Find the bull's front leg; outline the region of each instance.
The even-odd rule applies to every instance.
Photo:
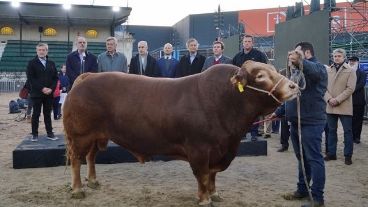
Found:
[[[194,151],[196,152],[191,152],[189,158],[189,162],[193,172],[197,180],[198,185],[198,189],[199,205],[203,207],[212,207],[212,202],[209,193],[210,174],[209,167],[209,159],[208,154],[206,157],[205,153],[198,153],[201,151]]]
[[[93,189],[98,189],[100,185],[98,181],[96,179],[96,175],[95,162],[96,154],[98,150],[97,146],[94,144],[91,148],[89,152],[86,157],[87,164],[88,168],[87,180],[88,180],[87,186]]]
[[[81,160],[77,158],[73,157],[71,159],[71,164],[72,182],[72,190],[71,197],[73,198],[80,199],[85,197],[85,194],[83,190],[82,189],[81,177],[80,176]]]
[[[199,205],[202,206],[211,207],[211,199],[209,195],[208,187],[209,183],[209,174],[196,173],[195,175],[198,183],[198,189]]]

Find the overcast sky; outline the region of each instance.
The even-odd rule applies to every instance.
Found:
[[[171,26],[190,14],[212,13],[216,11],[219,4],[222,11],[232,11],[256,9],[266,8],[281,7],[293,5],[301,0],[21,0],[18,2],[28,2],[51,3],[61,3],[68,2],[72,4],[101,5],[107,5],[124,7],[127,6],[132,7],[132,11],[128,21],[129,25],[142,25],[165,26]],[[305,6],[311,0],[302,0]],[[336,0],[336,2],[346,2],[346,0]],[[324,0],[319,0],[322,4]]]

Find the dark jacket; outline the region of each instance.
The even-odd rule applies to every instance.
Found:
[[[200,73],[203,67],[206,57],[197,53],[192,63],[190,63],[190,54],[188,53],[180,58],[179,62],[175,75],[175,77],[182,77],[198,73]]]
[[[353,105],[364,105],[366,104],[364,87],[365,87],[367,75],[365,72],[359,69],[358,68],[356,72],[357,80],[355,90],[352,96],[353,98]]]
[[[81,73],[81,60],[78,51],[76,51],[78,50],[74,51],[69,54],[68,55],[66,59],[66,73],[69,78],[71,84],[72,86],[75,80]],[[91,53],[87,51],[86,50],[86,55],[84,65],[84,72],[96,72],[98,71],[98,67],[97,60],[96,56]]]
[[[61,71],[58,77],[60,81],[60,88],[63,92],[64,93],[68,92],[70,89],[70,81],[67,75],[66,74],[64,75]]]
[[[245,61],[250,60],[267,64],[268,63],[268,59],[266,55],[262,52],[256,49],[252,48],[250,52],[248,53],[244,53],[244,48],[242,51],[235,55],[235,56],[232,60],[232,64],[237,66],[240,67],[242,66]]]
[[[29,81],[30,86],[31,90],[30,94],[32,98],[39,98],[46,97],[48,96],[52,98],[53,97],[53,93],[46,95],[42,92],[43,87],[50,88],[54,91],[55,90],[58,79],[57,70],[54,62],[50,60],[47,56],[46,59],[46,67],[42,64],[37,55],[36,57],[28,62],[27,71],[27,78]]]
[[[306,84],[306,88],[301,91],[300,103],[301,117],[301,123],[308,125],[314,125],[325,124],[326,120],[326,103],[324,100],[324,96],[326,92],[327,88],[327,81],[328,83],[327,72],[325,66],[318,62],[316,58],[313,57],[308,60],[303,60],[303,72],[305,76]],[[285,114],[288,121],[293,122],[297,122],[297,99],[295,99],[288,101],[278,108],[276,111],[277,116],[281,116]]]
[[[152,77],[159,77],[160,75],[158,70],[157,72],[156,63],[156,59],[151,56],[152,55],[147,54],[147,63],[145,69],[144,67],[144,72],[141,71],[140,65],[139,54],[137,54],[131,59],[130,63],[129,72],[131,74],[140,74]]]

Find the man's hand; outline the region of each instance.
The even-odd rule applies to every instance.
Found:
[[[45,87],[42,89],[42,92],[46,95],[47,95],[51,94],[52,90],[52,89]]]
[[[293,51],[290,51],[288,54],[288,61],[289,67],[298,67],[303,60],[304,58],[304,53],[299,46]]]
[[[277,118],[277,117],[276,113],[273,113],[267,118],[272,119]]]
[[[329,105],[333,107],[337,106],[338,104],[339,106],[339,102],[334,98],[332,98],[328,100]]]

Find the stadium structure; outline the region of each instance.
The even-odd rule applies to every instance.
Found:
[[[133,8],[127,7],[119,7],[116,12],[112,12],[112,7],[106,6],[82,5],[73,5],[68,11],[58,4],[21,3],[20,7],[12,7],[10,2],[0,2],[0,79],[9,78],[23,74],[26,68],[27,61],[35,56],[35,47],[38,42],[47,42],[50,46],[49,55],[56,63],[58,67],[65,62],[66,55],[73,50],[75,40],[78,35],[87,37],[89,51],[97,55],[105,50],[105,39],[109,36],[115,36],[119,39],[118,50],[124,53],[128,58],[137,53],[136,43],[141,40],[146,40],[149,45],[149,50],[153,56],[158,57],[162,56],[162,46],[168,42],[173,43],[175,50],[174,56],[178,58],[186,52],[185,43],[192,36],[200,42],[200,53],[207,56],[212,55],[212,42],[217,39],[225,41],[225,54],[232,57],[241,49],[241,38],[245,33],[255,36],[255,47],[265,52],[270,60],[275,59],[275,28],[279,24],[308,15],[319,10],[328,10],[330,23],[329,42],[330,48],[342,47],[348,51],[348,55],[358,55],[363,61],[368,60],[368,40],[367,1],[363,0],[348,1],[343,3],[331,4],[332,0],[326,0],[323,5],[316,1],[312,0],[310,5],[304,5],[298,2],[295,6],[285,7],[225,12],[221,11],[220,5],[214,5],[214,12],[210,13],[189,15],[170,27],[156,26],[146,26],[130,25],[126,23]],[[4,87],[0,85],[0,90],[5,91]]]

